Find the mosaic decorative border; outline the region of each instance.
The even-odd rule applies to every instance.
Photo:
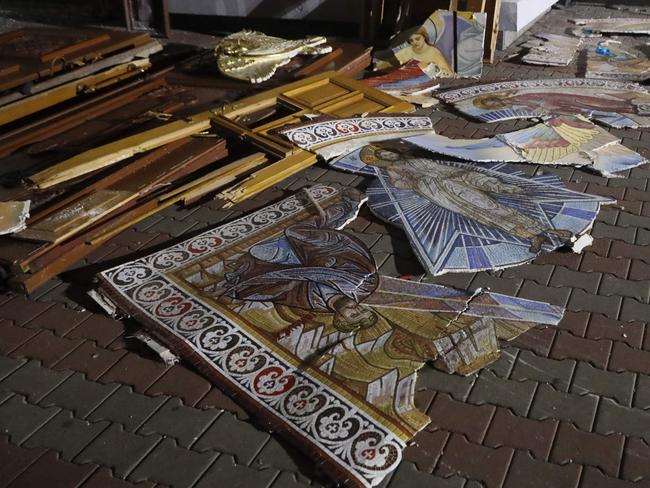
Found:
[[[298,443],[319,460],[333,477],[347,486],[370,487],[378,484],[399,465],[405,443],[348,399],[329,388],[312,372],[300,368],[266,346],[263,338],[240,326],[214,308],[177,285],[167,274],[187,265],[220,247],[232,244],[248,236],[294,216],[306,207],[295,197],[291,197],[276,204],[146,257],[106,270],[99,275],[102,291],[122,309],[144,323],[154,335],[160,336],[182,355],[191,358],[210,378],[220,378],[230,391],[243,399],[262,418],[270,416],[269,424]],[[309,190],[315,201],[321,202],[339,194],[335,188],[320,186]]]
[[[433,126],[431,118],[423,116],[371,116],[369,117],[361,117],[338,119],[322,120],[283,129],[279,132],[286,137],[295,145],[308,150],[328,145],[348,139],[365,136],[413,131],[432,130]]]
[[[534,80],[510,81],[479,85],[450,91],[435,95],[438,99],[446,103],[454,103],[475,97],[483,94],[494,93],[506,90],[545,88],[571,88],[576,87],[599,88],[608,88],[618,90],[631,90],[638,91],[642,93],[650,94],[650,91],[638,84],[629,82],[595,79],[585,79],[576,78],[572,79],[556,79]]]

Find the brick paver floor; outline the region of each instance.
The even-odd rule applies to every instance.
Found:
[[[608,179],[568,167],[543,169],[561,176],[572,189],[616,197],[619,206],[602,209],[593,229],[594,245],[580,255],[560,251],[543,255],[532,264],[502,271],[441,276],[435,282],[471,289],[479,287],[565,306],[568,312],[558,328],[530,331],[506,346],[499,361],[467,379],[424,367],[418,381],[417,404],[431,416],[433,422],[408,446],[403,464],[384,485],[392,488],[421,487],[550,487],[555,488],[650,487],[650,332],[646,333],[650,311],[650,169],[647,165],[628,172],[624,178]],[[187,365],[168,367],[133,339],[134,323],[106,318],[84,295],[94,274],[101,268],[169,244],[288,195],[314,182],[364,187],[363,178],[314,166],[229,211],[212,202],[188,209],[171,208],[120,235],[75,268],[28,297],[7,293],[0,295],[0,487],[204,487],[289,488],[327,484],[308,459],[276,437],[251,425],[246,413]],[[398,231],[387,227],[365,209],[350,228],[370,246],[384,274],[423,276],[423,271]],[[451,137],[481,137],[528,126],[525,120],[490,125],[476,123],[449,112],[432,112],[436,131]],[[483,80],[573,77],[585,61],[581,58],[567,69],[526,66],[510,59],[485,68]],[[567,18],[629,15],[599,7],[576,6],[568,10],[553,10],[530,30],[560,32],[569,26]],[[650,157],[650,130],[612,130],[630,148]],[[533,166],[521,166],[529,174],[539,170]],[[471,82],[462,80],[447,84],[458,86]]]

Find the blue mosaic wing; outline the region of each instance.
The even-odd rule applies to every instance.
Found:
[[[525,263],[533,259],[539,253],[530,251],[531,241],[500,229],[480,222],[435,203],[415,190],[395,187],[387,173],[381,171],[367,190],[369,206],[373,212],[386,221],[402,228],[406,233],[419,260],[430,273],[437,275],[449,272],[467,272],[508,267]],[[590,228],[601,203],[612,201],[606,198],[574,192],[565,188],[558,177],[545,175],[531,178],[512,166],[502,163],[476,165],[462,162],[448,162],[444,164],[461,169],[471,167],[473,171],[479,171],[520,189],[517,193],[498,194],[493,196],[499,203],[533,218],[546,228],[567,231],[574,235],[579,235]],[[564,244],[565,239],[550,234],[541,249],[547,252]]]

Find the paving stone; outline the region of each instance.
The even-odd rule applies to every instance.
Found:
[[[610,225],[600,222],[595,222],[591,234],[592,235],[597,238],[601,238],[601,237],[619,240],[622,240],[631,244],[635,244],[636,229],[633,227],[622,227]]]
[[[509,348],[501,351],[496,361],[486,366],[486,368],[493,372],[497,376],[501,378],[509,378],[519,352],[513,348]]]
[[[627,440],[624,451],[622,464],[621,477],[627,480],[634,481],[638,481],[644,479],[650,479],[650,463],[647,462],[650,457],[650,445],[641,439],[630,436]]]
[[[605,207],[601,209],[597,216],[596,221],[605,223],[609,225],[617,225],[617,220],[619,213],[618,209]]]
[[[57,388],[51,392],[39,402],[41,406],[58,406],[75,412],[76,417],[83,419],[93,410],[94,410],[120,386],[115,384],[106,385],[86,380],[82,374],[77,373],[70,376]]]
[[[595,431],[602,434],[621,433],[630,436],[644,438],[646,442],[650,442],[650,411],[629,408],[619,405],[612,400],[604,397],[600,402],[596,420]]]
[[[28,322],[24,327],[35,329],[47,329],[59,336],[63,336],[70,331],[89,318],[92,314],[85,311],[79,311],[67,308],[63,305],[55,304],[33,319]]]
[[[595,272],[608,273],[616,276],[620,278],[626,278],[631,262],[631,260],[626,258],[605,258],[586,251],[580,264],[580,271],[589,272]]]
[[[97,465],[78,465],[60,460],[55,452],[49,451],[39,458],[29,469],[25,471],[7,486],[11,488],[33,488],[37,487],[58,488],[77,488],[97,469]]]
[[[617,477],[622,456],[625,439],[622,435],[612,434],[607,436],[598,434],[581,431],[571,425],[562,423],[559,427],[550,459],[554,463],[560,464],[573,463],[598,467],[610,476]]]
[[[650,245],[650,230],[644,229],[639,229],[641,228],[635,230],[637,230],[637,235],[635,240],[635,244],[645,246]]]
[[[445,477],[453,475],[480,481],[489,486],[501,486],[513,455],[514,450],[506,447],[496,448],[490,448],[468,442],[462,435],[452,434],[436,469],[435,474]]]
[[[556,267],[551,278],[549,285],[555,287],[564,287],[579,288],[584,290],[589,293],[594,294],[597,292],[601,275],[593,272],[581,272],[562,267]]]
[[[625,227],[650,228],[650,218],[643,216],[635,215],[632,213],[625,212],[621,212],[617,221],[617,225],[620,226]]]
[[[325,481],[323,485],[316,480],[310,480],[305,477],[295,473],[285,472],[280,472],[270,486],[272,488],[304,488],[308,486],[315,488],[320,488],[327,487],[327,481]],[[390,480],[391,475],[390,474],[382,485],[381,483],[382,488],[386,488],[387,484]],[[246,488],[245,486],[240,488]]]
[[[582,481],[582,485],[588,487],[624,488],[640,488],[645,484],[647,488],[647,483],[633,483],[607,476],[597,469],[590,467],[586,467],[583,472]]]
[[[576,312],[566,310],[564,315],[557,328],[571,332],[574,336],[584,337],[590,319],[591,313],[587,312]]]
[[[312,459],[307,457],[305,453],[282,439],[273,436],[268,439],[255,458],[251,466],[258,469],[263,469],[267,467],[277,468],[283,471],[287,471],[304,474],[310,478],[316,476],[316,466]]]
[[[62,383],[73,373],[71,372],[61,372],[42,367],[35,361],[29,361],[25,365],[3,380],[0,384],[0,390],[6,390],[26,396],[31,402],[36,403]]]
[[[613,320],[599,314],[592,314],[586,333],[587,338],[598,340],[603,339],[608,339],[618,342],[623,342],[634,348],[641,348],[646,325],[641,322],[625,322]]]
[[[59,409],[55,408],[42,408],[26,402],[24,397],[19,395],[15,395],[0,405],[0,435],[6,435],[10,437],[13,444],[19,445],[23,442],[38,429],[58,413]]]
[[[618,318],[618,314],[621,307],[622,297],[618,296],[606,296],[589,294],[579,289],[573,289],[567,308],[574,311],[586,311],[600,313],[614,319]]]
[[[629,270],[628,280],[646,280],[650,275],[650,264],[644,262],[639,260],[632,260],[631,266]]]
[[[25,358],[11,358],[0,354],[0,380],[5,378],[28,362]],[[0,391],[2,388],[0,385]]]
[[[406,462],[402,462],[396,470],[386,488],[392,488],[413,487],[418,486],[425,487],[448,488],[463,488],[468,487],[465,479],[459,476],[442,477],[419,471],[412,463]],[[284,485],[275,485],[274,483],[273,488],[284,488]]]
[[[559,288],[542,286],[533,281],[526,280],[517,294],[518,297],[533,300],[543,301],[555,305],[565,307],[569,299],[571,292],[571,288]]]
[[[553,273],[555,266],[548,264],[544,265],[538,264],[527,264],[505,269],[502,273],[502,278],[521,278],[533,281],[540,285],[548,285],[550,278]]]
[[[81,344],[84,340],[76,339],[76,340],[58,337],[48,330],[43,330],[29,341],[11,353],[17,357],[25,357],[42,361],[45,366],[51,366],[69,354]]]
[[[164,363],[144,358],[132,353],[128,353],[99,378],[99,381],[106,383],[115,382],[124,383],[133,386],[134,390],[140,393],[144,392],[151,385],[163,374],[168,367]]]
[[[10,444],[8,436],[0,435],[0,458],[3,462],[0,462],[0,482],[4,487],[8,484],[25,470],[41,456],[45,453],[45,449],[27,449]]]
[[[594,419],[598,402],[598,397],[590,394],[582,395],[561,392],[546,384],[541,384],[537,390],[529,416],[530,418],[542,420],[548,418],[566,421],[574,424],[581,429],[587,431],[591,431],[591,427]]]
[[[125,385],[119,386],[117,390],[91,413],[88,417],[91,421],[106,420],[122,424],[127,431],[133,432],[138,428],[159,409],[161,405],[167,401],[168,397],[164,396],[151,397],[133,392],[131,387]]]
[[[233,415],[228,413],[223,413],[217,419],[207,430],[192,447],[196,451],[214,450],[229,454],[235,457],[237,464],[244,465],[249,465],[264,444],[270,437],[268,433],[259,430],[250,423],[239,420]]]
[[[217,453],[211,452],[198,453],[177,447],[172,439],[165,439],[156,446],[134,470],[128,477],[130,481],[136,482],[148,480],[152,480],[172,488],[188,488],[194,485],[202,476],[217,456]]]
[[[650,316],[650,304],[645,303],[641,303],[635,299],[627,297],[623,299],[622,307],[620,313],[619,319],[625,321],[647,321]]]
[[[603,238],[598,239],[594,239],[592,244],[586,248],[588,252],[596,254],[600,256],[605,257],[609,256],[609,250],[611,246],[613,241],[611,239]]]
[[[43,447],[55,450],[61,454],[61,458],[67,461],[71,461],[76,455],[108,426],[108,422],[91,423],[76,419],[70,411],[61,411],[29,437],[24,443],[25,447]]]
[[[81,488],[154,488],[155,483],[151,482],[145,482],[135,485],[126,481],[113,477],[110,469],[104,467],[100,467],[84,482]]]
[[[179,398],[170,398],[167,402],[158,409],[138,430],[138,434],[145,435],[159,433],[173,438],[178,441],[179,446],[189,448],[201,435],[221,412],[214,410],[203,410],[185,406],[182,403]]]
[[[484,405],[480,406],[468,404],[454,400],[447,394],[437,394],[427,413],[431,419],[431,423],[426,428],[432,431],[439,429],[463,434],[471,441],[475,443],[481,443],[496,409],[496,407],[489,405]],[[469,423],[467,419],[473,419]]]
[[[200,375],[187,367],[183,365],[175,365],[168,370],[151,386],[147,389],[146,394],[153,396],[160,394],[165,394],[181,398],[186,405],[193,406],[210,391],[211,387],[210,382]]]
[[[415,464],[419,470],[427,473],[432,471],[437,464],[440,457],[448,440],[450,433],[444,430],[431,431],[424,429],[416,434],[414,438],[408,444],[403,453],[403,457],[404,461],[411,462]]]
[[[634,389],[634,395],[632,405],[635,408],[643,409],[645,410],[650,409],[650,376],[639,374],[637,378],[637,382]]]
[[[506,380],[496,377],[491,371],[482,370],[469,396],[469,401],[476,404],[488,403],[510,408],[518,415],[525,416],[531,403],[535,390],[535,382],[523,381]]]
[[[476,274],[474,273],[448,273],[443,275],[434,277],[429,275],[427,275],[423,281],[431,283],[438,284],[460,289],[468,289]]]
[[[466,399],[476,379],[476,375],[471,375],[466,377],[458,375],[452,375],[429,366],[426,366],[418,371],[416,388],[420,389],[424,388],[442,392],[448,392],[454,399],[462,401]]]
[[[612,398],[623,405],[630,406],[633,392],[635,388],[636,374],[629,372],[624,372],[618,373],[595,368],[589,364],[584,362],[579,362],[575,371],[571,387],[571,392],[579,394],[592,393],[602,396]]]
[[[270,486],[273,481],[278,475],[279,471],[271,468],[262,470],[257,470],[236,464],[233,457],[223,454],[216,461],[207,471],[195,488],[210,488],[221,486],[246,488],[250,487],[263,488]]]
[[[46,311],[48,308],[52,307],[52,303],[47,303],[31,300],[21,295],[13,297],[11,300],[6,301],[0,305],[0,318],[13,321],[15,325],[22,326],[24,325]]]
[[[390,254],[383,262],[379,268],[379,273],[383,275],[403,277],[408,279],[408,277],[419,277],[424,275],[425,271],[419,263],[418,261],[412,258],[404,258],[394,254]]]
[[[510,295],[516,295],[520,289],[524,280],[520,278],[503,278],[494,275],[488,272],[482,272],[476,274],[470,286],[470,289],[475,290],[481,288],[487,289],[496,293],[500,293]]]
[[[111,467],[117,475],[123,478],[127,476],[141,461],[163,438],[159,435],[142,436],[124,431],[120,425],[112,424],[92,441],[74,460],[78,463],[87,463],[92,462]]]
[[[527,488],[577,488],[581,472],[580,466],[569,464],[562,466],[551,464],[532,458],[528,453],[521,451],[517,451],[514,456],[504,484],[504,488],[520,488],[525,486]]]
[[[521,335],[509,341],[504,347],[511,347],[520,349],[533,351],[537,355],[543,357],[547,357],[549,354],[556,335],[558,331],[555,327],[541,327],[539,328],[532,329]]]
[[[631,244],[620,240],[614,240],[610,249],[609,256],[616,258],[629,258],[641,260],[650,263],[650,250],[645,246]]]
[[[229,396],[217,388],[213,386],[211,390],[195,405],[198,408],[212,408],[225,410],[236,415],[239,420],[246,420],[250,417],[245,410],[241,407]]]
[[[635,349],[631,348],[623,343],[617,342],[614,345],[610,360],[608,369],[619,372],[622,371],[633,371],[648,375],[650,372],[650,351]]]
[[[606,296],[613,295],[620,295],[633,298],[643,303],[648,303],[650,296],[650,279],[634,281],[621,279],[611,275],[604,275],[603,279],[601,282],[600,289],[598,293]]]
[[[5,321],[0,322],[0,354],[7,354],[22,345],[39,332],[37,331],[14,325],[12,322],[4,320]]]
[[[557,251],[546,253],[542,253],[533,261],[535,264],[560,266],[574,270],[578,270],[582,259],[582,255],[569,251],[563,251],[555,250]]]
[[[513,448],[530,450],[536,459],[544,459],[548,457],[558,424],[556,420],[549,419],[542,421],[529,419],[515,415],[506,408],[498,408],[493,418],[483,444],[490,447],[508,446]]]
[[[564,391],[568,390],[572,375],[576,365],[575,361],[566,359],[561,361],[538,356],[528,351],[523,351],[519,354],[510,378],[517,381],[530,380],[552,384],[555,388]]]
[[[612,348],[612,341],[606,340],[594,340],[577,337],[568,332],[560,331],[557,335],[551,353],[551,357],[558,359],[573,359],[587,361],[602,369],[606,367],[609,355]]]
[[[96,314],[94,314],[67,334],[66,337],[71,338],[77,338],[88,339],[96,342],[98,346],[105,347],[118,337],[124,333],[125,328],[124,324],[116,320]]]
[[[127,351],[114,351],[98,347],[92,341],[86,341],[56,364],[56,369],[67,369],[84,373],[89,380],[96,380],[105,373],[125,355]]]

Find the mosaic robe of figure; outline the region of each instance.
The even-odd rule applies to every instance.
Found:
[[[611,199],[569,191],[562,186],[561,180],[554,176],[528,177],[505,164],[478,164],[436,159],[427,151],[405,141],[386,141],[366,146],[333,162],[335,168],[374,174],[378,177],[368,189],[369,205],[373,212],[387,221],[404,229],[417,256],[428,271],[435,275],[447,272],[464,272],[503,268],[530,262],[541,250],[548,251],[570,244],[590,228],[601,204]]]
[[[185,357],[222,388],[231,393],[267,426],[293,440],[344,486],[373,487],[398,466],[405,443],[429,421],[413,404],[417,372],[429,360],[450,371],[468,374],[498,358],[498,339],[508,340],[537,324],[558,324],[563,310],[548,304],[482,291],[473,294],[440,286],[381,276],[368,249],[360,240],[340,229],[355,215],[361,202],[358,194],[341,194],[329,186],[309,189],[309,198],[293,197],[157,253],[103,272],[100,276],[102,294],[145,325],[150,332]]]
[[[580,115],[613,127],[650,127],[650,93],[638,84],[594,79],[548,79],[493,83],[455,90],[436,95],[441,101],[454,104],[457,110],[486,122],[494,122],[511,119],[555,115]]]
[[[582,117],[565,115],[550,118],[528,128],[498,135],[490,138],[474,139],[453,139],[431,132],[417,136],[404,138],[404,140],[432,152],[454,157],[473,162],[527,162],[535,164],[568,165],[587,168],[608,177],[620,177],[625,175],[616,174],[648,162],[643,156],[621,145],[620,139]]]

